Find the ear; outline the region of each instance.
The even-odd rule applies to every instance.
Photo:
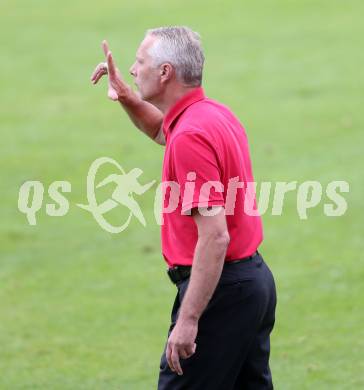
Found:
[[[163,63],[160,67],[160,72],[161,80],[162,82],[166,82],[172,78],[174,73],[174,70],[172,65],[168,63]]]

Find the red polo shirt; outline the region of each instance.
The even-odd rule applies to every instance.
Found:
[[[169,266],[182,265],[191,265],[198,236],[196,224],[190,214],[193,207],[224,206],[230,239],[225,261],[237,259],[249,256],[255,252],[263,238],[261,218],[255,209],[256,205],[254,191],[246,191],[249,182],[254,182],[246,133],[239,121],[227,107],[206,97],[202,88],[195,88],[180,99],[165,115],[163,129],[166,139],[162,178],[165,188],[162,213],[163,219],[161,230],[163,256]]]

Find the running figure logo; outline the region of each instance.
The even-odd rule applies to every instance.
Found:
[[[128,226],[133,215],[137,218],[142,225],[146,227],[146,222],[139,205],[133,197],[133,194],[140,195],[144,194],[155,182],[155,180],[142,186],[138,181],[138,177],[144,172],[138,168],[133,168],[130,172],[126,173],[120,165],[114,160],[108,157],[102,157],[97,159],[91,164],[87,177],[87,198],[89,203],[87,205],[77,204],[79,207],[91,212],[94,218],[103,229],[111,233],[118,233],[124,230]],[[129,215],[126,221],[121,226],[112,226],[102,215],[122,204],[129,209]],[[113,192],[111,198],[97,205],[95,193],[95,188],[100,188],[111,183],[117,184]],[[108,163],[114,165],[122,174],[111,174],[95,186],[95,178],[98,171],[101,166]]]

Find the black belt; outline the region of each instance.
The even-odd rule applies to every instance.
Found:
[[[186,279],[190,276],[192,266],[188,266],[180,265],[179,266],[175,266],[168,269],[167,268],[167,273],[172,283],[176,284]],[[226,261],[224,265],[225,266],[242,262],[253,259],[255,256],[259,255],[258,251],[256,251],[250,256],[244,258],[231,261]]]

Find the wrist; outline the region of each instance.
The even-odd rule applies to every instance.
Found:
[[[185,312],[181,311],[179,316],[179,320],[184,323],[196,324],[199,320],[199,316],[195,313],[190,312]]]

